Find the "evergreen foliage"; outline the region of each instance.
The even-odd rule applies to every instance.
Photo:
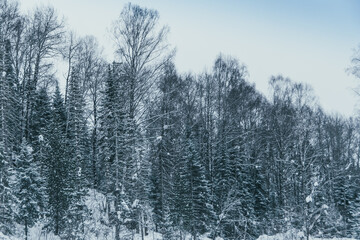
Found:
[[[133,239],[136,233],[144,239],[151,230],[161,233],[164,239],[183,239],[189,234],[195,240],[204,234],[213,239],[255,239],[262,234],[275,234],[293,229],[302,230],[308,240],[310,236],[327,237],[334,236],[360,238],[359,152],[360,148],[359,119],[325,113],[316,102],[311,87],[280,76],[272,76],[269,82],[270,96],[265,98],[248,80],[247,67],[234,58],[222,55],[216,58],[212,69],[199,75],[178,73],[172,59],[173,53],[166,40],[168,28],[160,26],[158,12],[131,4],[126,5],[112,28],[117,45],[116,56],[119,62],[105,63],[94,37],[76,38],[74,34],[65,40],[63,25],[52,8],[37,8],[31,16],[24,16],[19,13],[15,2],[0,0],[0,234],[15,235],[16,223],[24,227],[24,237],[28,237],[29,229],[37,223],[43,224],[45,232],[51,232],[63,239],[86,239],[88,227],[96,214],[104,216],[99,224],[112,230],[115,239]],[[66,83],[63,96],[53,70],[60,52],[67,62]],[[85,201],[92,191],[105,195],[99,213],[90,212]]]

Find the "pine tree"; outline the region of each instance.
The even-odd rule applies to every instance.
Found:
[[[105,193],[109,193],[110,189],[109,183],[111,182],[112,169],[111,165],[114,161],[115,146],[114,131],[116,125],[115,114],[115,109],[118,103],[117,95],[118,87],[113,79],[111,64],[108,67],[107,75],[105,83],[105,88],[103,93],[103,97],[101,102],[99,114],[99,136],[99,143],[100,147],[99,154],[100,160],[98,164],[99,173],[96,175],[98,176],[99,188]]]
[[[68,190],[71,197],[71,203],[67,215],[67,219],[69,223],[67,230],[74,229],[74,232],[81,234],[84,230],[84,222],[87,212],[87,211],[84,201],[84,197],[86,194],[86,187],[88,184],[86,176],[90,174],[90,167],[88,145],[89,147],[87,134],[86,121],[84,117],[84,99],[80,88],[80,84],[77,70],[73,68],[69,85],[68,99],[67,120],[66,131],[67,135],[66,144],[66,156],[69,166],[67,170],[68,178]],[[73,235],[71,232],[67,234]]]
[[[184,231],[191,233],[193,239],[197,239],[199,235],[207,232],[207,223],[211,221],[211,213],[212,209],[210,199],[210,192],[206,176],[204,163],[200,157],[199,127],[196,121],[196,111],[195,90],[194,88],[195,80],[190,76],[184,80],[184,90],[182,96],[181,107],[183,113],[180,140],[180,146],[179,157],[175,163],[176,168],[174,172],[174,186],[175,198],[174,211],[175,219],[174,223],[180,228],[180,235]]]
[[[69,208],[70,204],[72,190],[69,185],[69,173],[68,169],[72,168],[72,167],[66,157],[66,150],[64,146],[66,146],[66,115],[64,103],[58,87],[56,89],[53,100],[50,124],[48,126],[49,138],[48,136],[49,147],[49,151],[46,168],[46,185],[48,212],[50,222],[50,226],[56,235],[60,235],[66,228],[66,215]]]
[[[40,168],[40,172],[41,176],[45,176],[47,169],[47,161],[49,158],[49,144],[48,140],[50,136],[49,131],[49,125],[51,122],[51,102],[47,92],[45,88],[41,88],[37,94],[35,101],[35,106],[33,112],[34,116],[33,117],[33,121],[31,127],[31,145],[34,151],[33,154],[34,158],[38,163]]]
[[[184,184],[185,191],[184,193],[184,225],[185,229],[191,233],[195,240],[201,234],[205,233],[207,229],[206,227],[209,215],[209,211],[207,203],[209,194],[209,191],[205,175],[204,167],[201,162],[196,148],[191,138],[185,140],[183,151],[182,161],[185,163],[185,167],[181,177]]]
[[[176,161],[175,169],[173,177],[173,191],[172,193],[173,203],[171,211],[173,216],[172,215],[173,222],[175,229],[179,231],[180,238],[182,238],[185,230],[184,223],[184,222],[186,218],[186,213],[185,209],[187,198],[186,200],[187,188],[187,180],[185,176],[186,170],[186,163],[178,159],[177,163]]]
[[[121,65],[114,63],[111,67],[109,64],[105,86],[104,96],[101,103],[101,107],[99,115],[100,127],[100,150],[99,154],[101,161],[99,168],[102,173],[98,175],[100,178],[100,185],[107,197],[107,204],[115,209],[110,209],[109,216],[110,221],[116,228],[115,238],[120,239],[120,224],[126,219],[128,220],[132,218],[132,212],[131,207],[134,200],[129,198],[129,193],[130,187],[133,181],[129,172],[130,164],[129,160],[128,133],[126,130],[128,119],[125,112],[125,100],[126,94],[124,90],[126,83],[120,84],[121,79],[119,75],[119,68]],[[134,220],[125,222],[127,227],[134,230]]]
[[[174,228],[174,225],[171,218],[171,213],[169,207],[166,205],[162,214],[163,215],[162,226],[162,235],[164,239],[170,239],[168,240],[176,239]]]
[[[44,192],[43,183],[39,171],[39,164],[35,162],[32,156],[32,148],[27,144],[24,138],[20,148],[20,153],[16,160],[16,175],[17,179],[14,187],[18,201],[19,208],[17,214],[17,221],[24,226],[25,235],[25,239],[28,239],[28,232],[29,228],[33,226],[38,219],[41,213],[40,206],[44,200],[43,196]]]
[[[31,142],[34,147],[35,152],[39,147],[38,145],[39,141],[39,138],[42,139],[48,136],[47,129],[47,127],[50,121],[51,116],[51,104],[46,88],[42,87],[37,93],[36,95],[34,108],[33,113],[33,121],[31,125]]]
[[[21,127],[20,123],[21,117],[21,111],[20,96],[18,86],[18,79],[17,79],[14,71],[13,64],[11,44],[8,39],[5,43],[5,54],[4,65],[6,70],[4,88],[4,93],[6,96],[6,108],[3,110],[6,111],[5,117],[7,122],[6,126],[8,133],[7,139],[9,146],[9,151],[19,152],[19,146],[21,142]]]
[[[351,203],[351,211],[350,209],[351,215],[351,236],[354,238],[359,238],[360,236],[360,194],[355,194],[357,195],[353,201]]]
[[[179,155],[179,151],[176,142],[179,142],[180,128],[180,115],[176,110],[179,105],[180,97],[178,90],[181,86],[181,80],[177,75],[173,64],[169,64],[166,68],[165,72],[160,80],[158,87],[160,91],[159,97],[156,102],[149,102],[150,113],[148,118],[149,126],[147,130],[147,136],[151,141],[151,152],[149,153],[151,158],[151,173],[150,177],[151,183],[150,199],[152,200],[154,219],[157,231],[170,231],[164,226],[166,217],[167,226],[169,223],[170,211],[175,200],[172,196],[173,184],[174,167],[176,159]]]
[[[16,198],[12,190],[11,185],[12,184],[10,180],[13,175],[13,168],[4,152],[4,144],[1,140],[0,143],[0,183],[0,211],[1,215],[0,222],[0,232],[7,234],[12,234],[14,227],[14,203],[16,202]]]
[[[11,176],[14,174],[13,169],[13,164],[15,153],[18,152],[20,140],[19,139],[21,127],[20,126],[20,107],[15,77],[12,65],[11,56],[11,46],[9,40],[4,40],[2,33],[0,28],[0,110],[0,179],[0,187],[3,191],[0,191],[0,211],[4,217],[0,219],[0,230],[6,233],[11,233],[13,228],[12,225],[14,221],[14,211],[15,197],[13,192],[11,189]]]

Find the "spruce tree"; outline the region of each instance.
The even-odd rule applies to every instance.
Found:
[[[0,141],[0,197],[0,211],[1,215],[0,222],[0,232],[7,234],[12,234],[14,227],[14,219],[15,215],[14,210],[14,203],[16,202],[16,198],[11,186],[12,185],[11,178],[14,174],[13,175],[14,170],[7,157],[4,153],[4,142]]]
[[[51,102],[46,89],[42,87],[38,92],[35,101],[35,107],[33,112],[34,116],[33,117],[33,121],[31,127],[31,145],[34,151],[33,154],[35,161],[37,161],[39,165],[40,171],[41,176],[44,176],[47,171],[47,161],[49,158],[49,154],[50,150],[49,145],[49,137],[51,137],[49,131],[49,126],[51,122],[51,115],[52,111],[51,106]]]
[[[24,138],[20,148],[20,153],[16,160],[16,175],[17,179],[14,187],[18,201],[19,206],[16,219],[18,223],[24,225],[25,239],[28,239],[28,232],[30,227],[32,227],[39,218],[41,211],[40,206],[44,200],[44,191],[42,179],[39,172],[39,164],[34,160],[32,155],[33,151],[29,144],[27,144]]]
[[[58,87],[56,89],[53,99],[50,124],[48,126],[49,138],[48,136],[49,148],[46,170],[46,190],[48,198],[47,200],[49,220],[50,220],[49,224],[56,235],[60,235],[66,228],[66,217],[71,201],[72,188],[69,185],[69,169],[72,167],[66,157],[66,114],[62,96]]]
[[[129,198],[130,184],[134,184],[130,174],[129,149],[128,144],[129,140],[129,136],[126,130],[128,120],[125,111],[126,106],[125,101],[126,93],[124,90],[126,84],[119,85],[122,80],[119,75],[119,64],[114,63],[108,67],[107,76],[105,84],[104,95],[99,113],[100,129],[100,150],[99,155],[101,160],[99,168],[102,172],[99,175],[101,188],[107,197],[107,203],[116,207],[110,210],[109,215],[110,222],[115,226],[116,231],[115,233],[116,239],[120,239],[120,223],[124,224],[124,219],[131,220],[126,222],[126,226],[131,229],[135,228],[134,224],[133,213],[131,209],[132,203],[134,199]]]
[[[51,102],[47,92],[46,88],[43,87],[36,93],[35,102],[33,113],[33,121],[31,125],[31,142],[34,147],[34,150],[39,148],[38,144],[39,142],[39,138],[42,139],[47,137],[48,135],[47,131],[47,127],[50,121],[51,116]]]
[[[351,228],[350,233],[353,238],[359,238],[360,234],[360,194],[356,194],[354,199],[355,200],[351,201],[351,211],[350,209],[351,217]]]
[[[86,121],[84,117],[84,101],[80,86],[80,81],[77,70],[78,69],[73,68],[69,84],[67,117],[66,122],[66,160],[69,165],[67,170],[68,180],[68,190],[71,197],[69,209],[67,214],[68,226],[68,230],[72,229],[76,233],[84,231],[84,222],[86,217],[87,211],[84,201],[84,198],[86,194],[86,187],[88,184],[86,176],[91,173],[90,172],[88,145],[88,138],[87,134]],[[70,232],[68,234],[73,235]]]
[[[181,86],[181,79],[178,77],[173,64],[168,64],[158,86],[160,93],[155,102],[149,102],[150,113],[148,118],[149,126],[147,130],[147,136],[151,143],[151,149],[150,153],[151,161],[151,176],[150,174],[151,186],[150,197],[152,201],[153,211],[155,224],[158,231],[168,231],[170,216],[170,211],[175,200],[172,195],[173,189],[173,183],[174,168],[176,160],[179,156],[179,148],[176,143],[179,141],[180,131],[180,113],[176,111],[181,99],[178,90]],[[166,221],[167,228],[164,226]]]
[[[14,175],[14,167],[13,165],[15,153],[19,151],[20,124],[20,107],[15,76],[12,65],[10,41],[4,39],[0,28],[0,110],[0,189],[1,187],[0,196],[0,211],[4,217],[0,219],[0,230],[6,233],[12,233],[14,218],[15,195],[11,188],[11,176]]]
[[[207,231],[207,224],[209,215],[209,211],[207,203],[209,194],[209,191],[205,175],[204,167],[201,162],[199,155],[192,139],[189,138],[184,141],[182,160],[185,164],[184,172],[182,174],[182,180],[184,183],[185,191],[183,194],[185,206],[184,207],[184,226],[187,231],[191,233],[194,239],[198,239],[196,238]]]
[[[190,233],[195,240],[198,236],[207,232],[207,223],[211,221],[211,216],[212,208],[210,203],[208,182],[206,178],[204,163],[200,157],[199,128],[196,117],[196,102],[194,84],[196,83],[194,78],[188,76],[184,81],[184,85],[181,106],[183,112],[180,141],[180,152],[178,160],[175,164],[176,168],[174,174],[174,190],[176,196],[174,212],[176,217],[174,222],[180,227],[180,234],[184,231]]]

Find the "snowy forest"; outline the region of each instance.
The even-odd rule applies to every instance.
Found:
[[[30,14],[22,14],[16,1],[0,0],[0,239],[167,239],[214,239],[256,239],[262,235],[273,235],[290,231],[300,231],[299,240],[315,237],[360,239],[360,137],[359,120],[356,116],[349,118],[336,114],[329,114],[322,110],[310,85],[294,82],[283,76],[269,76],[269,95],[261,94],[249,80],[248,68],[233,56],[219,54],[210,70],[202,73],[178,73],[174,62],[175,50],[167,40],[169,28],[160,24],[158,11],[131,4],[126,4],[111,27],[111,34],[116,46],[116,59],[109,63],[103,58],[100,44],[91,36],[78,36],[69,29],[53,7],[36,7]],[[360,77],[360,53],[349,64],[348,73]],[[66,75],[58,76],[59,61],[64,64]]]

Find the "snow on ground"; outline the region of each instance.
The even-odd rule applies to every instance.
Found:
[[[42,230],[43,228],[43,224],[39,223],[36,224],[31,228],[29,230],[28,240],[60,240],[60,238],[56,236],[52,233],[48,233]],[[24,226],[20,225],[17,224],[16,227],[15,232],[15,236],[7,236],[3,234],[0,231],[0,240],[21,240],[25,239],[24,234]]]
[[[115,236],[113,234],[113,229],[107,226],[108,220],[106,214],[106,197],[102,194],[94,190],[89,190],[86,198],[85,203],[87,207],[90,211],[91,217],[86,221],[85,226],[85,239],[91,240],[94,239],[115,239]]]
[[[0,240],[9,240],[11,239],[0,232]]]
[[[144,240],[164,240],[161,234],[155,232],[150,232],[146,237],[145,235]],[[213,239],[206,237],[208,236],[203,235],[198,238],[198,240],[211,240]],[[135,240],[141,240],[141,236],[137,234],[135,235]],[[191,235],[187,235],[184,240],[192,240],[192,239]],[[216,240],[224,240],[221,238],[217,237]]]
[[[257,240],[305,240],[306,238],[303,232],[294,230],[289,230],[288,232],[284,233],[277,234],[272,236],[265,235],[261,235]],[[354,240],[356,239],[348,238],[316,238],[310,237],[310,240]]]
[[[111,240],[115,239],[114,233],[114,229],[108,226],[108,222],[106,210],[106,197],[102,194],[94,190],[89,190],[86,198],[85,203],[91,214],[89,218],[85,222],[85,234],[84,239],[89,240]],[[43,228],[43,223],[39,222],[33,227],[29,229],[29,240],[60,240],[60,238],[51,233],[42,230]],[[306,239],[301,231],[291,230],[288,232],[271,236],[263,235],[256,240],[302,240]],[[16,225],[15,236],[6,236],[0,232],[0,240],[20,240],[24,239],[24,233],[23,235],[24,227],[21,225]],[[141,240],[141,235],[136,233],[133,239],[131,232],[122,229],[121,239]],[[149,231],[149,234],[143,239],[148,240],[163,240],[161,234],[155,232]],[[354,240],[356,239],[344,238],[334,238],[330,239],[320,238],[309,238],[312,240]],[[199,240],[212,240],[205,235],[199,237]],[[191,236],[187,235],[184,240],[191,240]],[[224,239],[218,238],[215,240],[222,240]]]

